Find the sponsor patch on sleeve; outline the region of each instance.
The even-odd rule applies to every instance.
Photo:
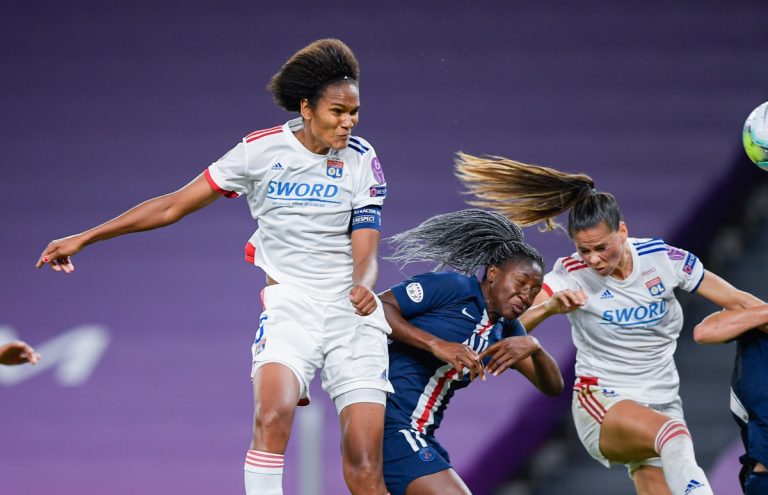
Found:
[[[374,186],[370,188],[370,197],[386,197],[387,193],[387,186],[385,185],[377,185],[379,186]]]
[[[683,271],[687,274],[690,275],[693,271],[694,268],[697,261],[697,257],[691,253],[689,253],[685,261],[685,263],[683,267]]]

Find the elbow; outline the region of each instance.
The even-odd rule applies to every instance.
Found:
[[[713,344],[720,342],[715,338],[710,326],[703,323],[699,323],[693,330],[693,337],[695,342],[699,344]]]

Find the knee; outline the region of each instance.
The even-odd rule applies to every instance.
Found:
[[[382,471],[382,464],[380,456],[372,455],[357,455],[355,456],[347,456],[344,460],[344,470],[346,474],[346,478],[350,481],[377,480],[383,476]]]
[[[294,408],[288,407],[282,407],[275,405],[262,405],[256,409],[254,421],[254,436],[267,437],[269,436],[274,437],[278,436],[287,438],[290,433]]]

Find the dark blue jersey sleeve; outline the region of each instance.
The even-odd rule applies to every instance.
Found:
[[[468,291],[472,287],[470,278],[466,276],[452,272],[431,272],[412,277],[392,287],[391,290],[397,301],[403,318],[409,319],[425,314],[436,308],[446,305],[461,298],[465,298]]]
[[[510,321],[505,321],[504,323],[503,338],[521,336],[526,336],[527,332],[521,323],[517,319]]]

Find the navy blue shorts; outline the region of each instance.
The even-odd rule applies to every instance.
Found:
[[[436,473],[451,468],[449,456],[445,449],[441,446],[433,436],[425,435],[413,429],[403,429],[395,432],[385,432],[383,447],[383,467],[385,483],[392,495],[404,495],[408,484],[420,477]]]

